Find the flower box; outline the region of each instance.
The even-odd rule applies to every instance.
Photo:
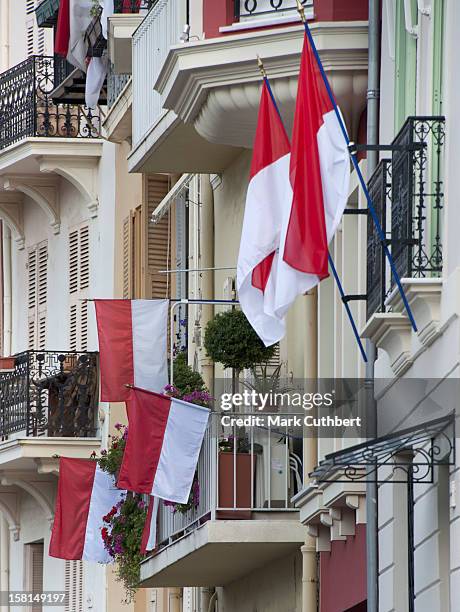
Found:
[[[15,367],[15,361],[16,361],[15,357],[0,357],[0,371],[14,371]]]

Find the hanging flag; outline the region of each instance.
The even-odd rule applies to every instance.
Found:
[[[69,41],[67,59],[72,65],[86,72],[87,43],[85,40],[85,34],[92,19],[91,10],[93,6],[93,0],[69,0]]]
[[[155,497],[150,496],[148,510],[143,532],[141,542],[140,552],[144,555],[149,552],[155,549],[156,545],[157,526],[157,522],[159,503],[159,499]]]
[[[101,401],[125,401],[131,393],[126,384],[134,385],[147,390],[161,392],[168,383],[167,358],[167,332],[168,300],[95,300],[100,358],[101,390]]]
[[[210,411],[206,408],[177,399],[139,389],[132,389],[127,404],[129,430],[117,484],[119,488],[139,493],[144,493],[177,503],[188,503],[189,496]]]
[[[277,262],[275,311],[278,316],[283,316],[298,295],[304,294],[328,275],[328,244],[334,235],[346,205],[349,193],[350,159],[346,143],[308,40],[305,34],[299,77],[290,162],[290,178],[293,192],[292,203],[283,220],[280,243],[280,256]]]
[[[102,88],[107,74],[107,56],[101,57],[92,57],[89,62],[87,70],[85,88],[85,103],[87,107],[92,109],[97,106]]]
[[[59,478],[54,520],[49,549],[50,556],[68,560],[84,560],[110,564],[112,560],[108,552],[104,547],[101,532],[103,525],[103,517],[120,501],[124,498],[126,492],[117,488],[113,477],[101,469],[95,460],[60,458]]]
[[[267,83],[264,78],[261,96],[245,210],[237,270],[237,281],[238,295],[242,310],[259,336],[267,346],[276,343],[284,336],[285,330],[284,320],[274,314],[274,273],[277,267],[277,251],[279,244],[283,213],[289,209],[292,194],[289,182],[289,170],[290,146],[288,137],[276,107]]]
[[[67,57],[69,48],[70,30],[70,7],[69,0],[60,0],[58,12],[58,16],[55,37],[54,49],[55,53],[63,57]]]

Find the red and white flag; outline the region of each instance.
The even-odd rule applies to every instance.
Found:
[[[129,384],[151,391],[161,392],[168,383],[167,356],[167,330],[168,300],[95,300],[100,358],[101,386],[101,401],[125,401],[131,393],[125,385]]]
[[[50,556],[68,560],[84,560],[111,564],[112,560],[104,545],[101,532],[103,525],[103,517],[120,501],[125,497],[126,492],[117,488],[113,477],[101,469],[95,460],[60,458],[59,478],[54,520],[49,549]]]
[[[284,336],[285,330],[284,320],[274,314],[274,294],[275,284],[274,273],[277,267],[277,250],[279,246],[281,225],[283,217],[290,204],[291,192],[289,182],[289,170],[290,146],[288,137],[265,80],[262,89],[250,175],[238,261],[237,276],[238,297],[243,311],[255,330],[266,345],[274,344]]]
[[[93,4],[92,0],[61,0],[59,7],[58,19],[55,40],[55,52],[60,55],[66,57],[67,61],[84,72],[86,71],[87,44],[85,40],[85,33],[92,19],[91,12]]]
[[[201,447],[208,421],[210,411],[206,408],[177,399],[139,389],[132,389],[127,404],[127,410],[129,427],[127,439],[117,484],[119,488],[139,493],[143,493],[178,503],[187,503],[192,485]]]
[[[328,275],[328,244],[334,236],[347,202],[349,192],[350,166],[349,152],[335,112],[309,42],[305,34],[299,78],[290,161],[290,178],[292,189],[292,203],[283,220],[280,242],[280,256],[277,261],[275,311],[279,317],[283,317],[297,296],[306,293]]]
[[[143,532],[141,542],[140,552],[144,555],[148,552],[154,550],[156,546],[157,526],[159,499],[155,497],[150,496],[148,510]]]

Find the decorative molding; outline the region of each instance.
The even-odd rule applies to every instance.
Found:
[[[45,495],[41,492],[37,486],[38,483],[32,484],[24,480],[16,478],[10,478],[6,476],[2,476],[1,481],[1,486],[16,486],[31,495],[42,509],[46,518],[49,522],[51,528],[54,517],[54,510],[52,506]]]
[[[55,234],[60,233],[60,214],[58,198],[58,194],[59,186],[56,177],[42,177],[35,175],[12,175],[3,177],[3,186],[5,190],[21,192],[29,197],[36,202],[46,215]]]
[[[58,475],[59,473],[59,459],[55,458],[42,458],[40,459],[36,459],[34,460],[37,466],[37,473],[45,475],[51,474]]]
[[[23,219],[23,195],[19,193],[8,193],[4,191],[0,191],[0,217],[5,223],[11,231],[14,239],[17,245],[18,249],[24,249],[25,245],[25,237]]]
[[[84,156],[64,157],[48,155],[38,158],[40,172],[47,173],[55,173],[68,181],[77,189],[84,199],[90,213],[91,217],[96,217],[98,213],[98,201],[97,190],[99,162],[99,156]]]
[[[396,312],[374,314],[368,322],[361,334],[364,338],[369,338],[375,343],[377,347],[385,351],[388,355],[391,367],[396,376],[400,376],[408,370],[413,362],[411,343],[412,329],[408,317],[404,314]]]
[[[8,524],[9,530],[12,535],[14,541],[18,541],[20,536],[20,524],[19,515],[17,509],[17,497],[16,493],[8,491],[8,492],[0,491],[0,512],[2,513]],[[9,503],[7,501],[10,497],[14,497],[14,504]]]

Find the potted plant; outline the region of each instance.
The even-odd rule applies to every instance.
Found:
[[[204,344],[207,354],[212,360],[232,369],[233,392],[235,392],[240,373],[245,369],[255,370],[257,365],[267,363],[275,354],[275,346],[266,347],[260,339],[241,310],[234,309],[218,314],[208,322],[205,332]],[[219,507],[232,509],[219,511],[220,518],[250,518],[253,493],[251,486],[255,481],[255,454],[251,450],[248,438],[243,429],[239,429],[235,435],[222,438],[219,444],[219,463],[218,467],[219,481]]]
[[[12,356],[8,356],[10,357],[0,357],[0,371],[7,372],[14,371],[15,367],[16,358]]]

